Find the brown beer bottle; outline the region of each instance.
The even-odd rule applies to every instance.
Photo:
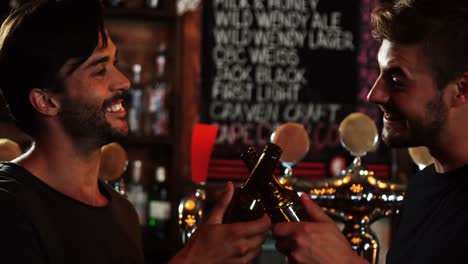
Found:
[[[230,223],[255,220],[260,218],[266,213],[264,208],[257,193],[253,188],[254,186],[251,184],[247,184],[248,180],[240,187],[236,188],[233,197],[229,206],[227,209],[223,219],[223,223]],[[247,168],[250,173],[255,166],[258,160],[258,154],[253,147],[249,147],[249,149],[241,154],[241,158]]]

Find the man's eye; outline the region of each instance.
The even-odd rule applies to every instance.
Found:
[[[102,76],[106,74],[107,72],[106,68],[104,68],[95,73],[95,75]]]
[[[400,79],[399,77],[395,76],[390,76],[390,82],[393,87],[398,88],[403,88],[404,84]]]

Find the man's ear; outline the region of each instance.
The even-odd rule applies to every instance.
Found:
[[[29,96],[29,98],[30,102],[35,109],[40,113],[45,115],[52,116],[57,115],[60,109],[60,103],[57,99],[56,96],[52,95],[49,91],[45,89],[34,88],[30,91]]]
[[[459,106],[468,103],[468,71],[463,73],[456,83],[456,92],[453,105],[455,106]]]

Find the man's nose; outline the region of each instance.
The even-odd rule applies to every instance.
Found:
[[[384,81],[381,76],[375,81],[375,82],[373,86],[369,92],[367,96],[367,101],[371,103],[379,104],[383,104],[388,101],[389,97]]]

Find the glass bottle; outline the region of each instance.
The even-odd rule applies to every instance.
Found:
[[[166,104],[167,98],[167,84],[165,80],[166,50],[166,44],[163,42],[160,46],[158,51],[154,58],[153,65],[154,69],[152,81],[147,86],[145,90],[146,104],[144,134],[154,136],[167,135],[169,131],[169,119],[168,108]]]
[[[164,76],[166,72],[167,56],[167,46],[166,42],[162,41],[159,45],[158,49],[155,55],[154,60],[156,71],[156,75],[159,79],[160,78]]]
[[[146,6],[149,8],[157,9],[161,9],[163,3],[162,2],[164,1],[160,0],[146,0]]]
[[[133,135],[140,136],[143,131],[143,93],[141,75],[142,68],[140,64],[134,64],[132,67],[132,85],[129,91],[129,98],[128,121],[130,131]]]
[[[168,189],[166,185],[166,169],[162,166],[158,166],[155,171],[155,181],[152,185],[149,191],[148,200],[148,217],[147,226],[151,233],[158,239],[164,239],[168,237],[167,231],[169,226],[171,211],[171,205],[168,196]]]
[[[127,186],[127,197],[134,207],[138,215],[140,224],[143,225],[145,224],[146,214],[145,215],[146,209],[147,195],[144,189],[143,185],[141,181],[142,173],[142,160],[135,160],[132,164],[132,170],[130,182]]]

